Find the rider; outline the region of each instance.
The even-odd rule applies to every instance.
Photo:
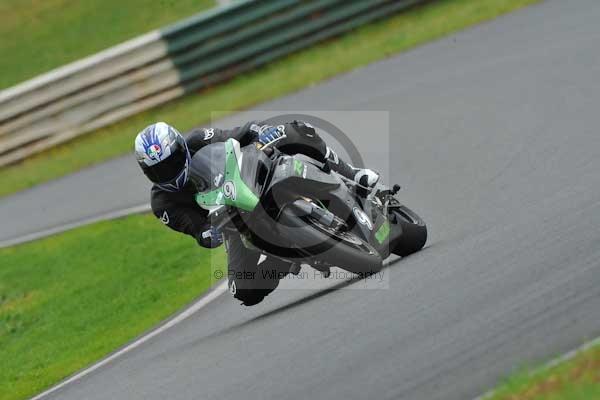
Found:
[[[263,300],[279,283],[279,278],[289,270],[289,264],[269,257],[259,263],[260,253],[246,248],[243,244],[239,235],[227,234],[224,240],[222,233],[210,225],[207,211],[200,207],[195,201],[196,188],[188,179],[189,165],[194,154],[203,147],[214,142],[222,142],[234,137],[243,146],[259,141],[264,146],[276,145],[279,150],[287,154],[303,154],[324,163],[341,175],[366,187],[374,187],[380,176],[370,169],[355,168],[340,159],[334,151],[328,147],[310,124],[300,121],[294,121],[274,127],[260,122],[251,121],[242,126],[229,130],[213,128],[195,128],[186,139],[173,127],[163,122],[154,123],[141,131],[135,139],[135,152],[137,161],[144,173],[154,184],[151,190],[151,205],[154,215],[172,229],[194,237],[200,246],[207,248],[214,248],[225,242],[228,258],[228,282],[231,293],[245,305],[254,305]],[[273,271],[277,274],[266,274],[262,271]]]

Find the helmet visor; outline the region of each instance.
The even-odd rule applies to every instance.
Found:
[[[173,148],[171,155],[154,165],[145,167],[144,172],[151,181],[155,183],[167,183],[175,179],[182,171],[185,167],[187,156],[187,149],[179,145],[176,150]]]

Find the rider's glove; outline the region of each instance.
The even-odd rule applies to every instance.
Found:
[[[258,140],[263,146],[263,147],[271,145],[276,142],[286,137],[285,129],[282,125],[275,127],[266,125],[261,128],[258,134]]]
[[[209,248],[214,248],[219,246],[223,244],[224,238],[223,240],[223,235],[216,227],[210,226],[209,228],[201,233],[201,237],[198,240],[200,244],[204,247]]]

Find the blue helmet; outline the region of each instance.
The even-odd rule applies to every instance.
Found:
[[[163,122],[158,122],[147,127],[140,132],[135,139],[135,153],[137,161],[146,176],[161,189],[172,192],[181,190],[187,184],[190,161],[191,157],[185,140],[181,134],[173,127]]]

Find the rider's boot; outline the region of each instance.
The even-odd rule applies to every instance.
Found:
[[[338,156],[331,148],[327,147],[326,162],[331,169],[348,179],[353,180],[362,186],[370,189],[375,186],[379,179],[379,174],[371,169],[361,168],[355,168],[338,157]]]

